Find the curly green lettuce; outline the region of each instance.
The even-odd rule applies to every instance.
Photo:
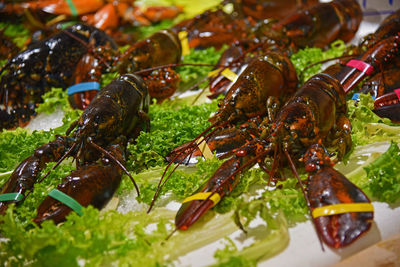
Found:
[[[341,40],[337,40],[330,45],[330,49],[326,50],[322,50],[321,48],[314,48],[314,47],[302,49],[297,52],[290,57],[291,60],[294,65],[300,81],[300,84],[302,84],[315,74],[321,71],[322,63],[323,61],[331,59],[335,59],[343,55],[346,49],[345,43]]]
[[[392,141],[390,146],[387,151],[378,158],[373,162],[364,168],[367,174],[368,182],[364,185],[371,194],[380,201],[391,203],[396,203],[400,198],[400,149],[397,143]]]
[[[353,147],[379,142],[392,139],[393,140],[400,140],[400,127],[386,118],[382,118],[378,116],[372,111],[374,107],[374,101],[370,94],[359,94],[359,101],[349,100],[347,101],[348,111],[347,115],[351,122]]]

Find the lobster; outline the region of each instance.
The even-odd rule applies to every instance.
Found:
[[[380,24],[376,31],[364,37],[361,41],[359,47],[364,48],[369,48],[378,42],[391,36],[398,35],[400,32],[400,9],[395,12],[384,19]]]
[[[351,0],[337,0],[327,3],[319,3],[293,13],[277,22],[260,23],[253,31],[253,40],[248,40],[237,43],[226,50],[222,55],[218,63],[221,65],[228,65],[230,70],[238,75],[247,63],[249,57],[248,53],[259,54],[269,50],[278,50],[288,56],[300,49],[309,46],[324,47],[335,40],[340,39],[346,42],[350,41],[354,36],[362,19],[361,9],[357,1]],[[212,94],[208,97],[214,98],[220,94],[226,94],[232,84],[228,79],[219,73],[219,75],[211,78],[210,85],[210,90]]]
[[[189,45],[192,48],[201,48],[214,47],[218,49],[225,45],[230,45],[237,41],[243,40],[248,37],[257,21],[265,19],[280,19],[284,17],[289,13],[297,9],[309,6],[318,2],[317,0],[295,1],[292,0],[282,1],[271,0],[273,1],[225,1],[214,10],[207,10],[194,18],[183,21],[176,25],[171,30],[177,33],[179,32],[186,31]],[[224,11],[223,4],[233,3],[233,10],[229,13]]]
[[[99,87],[98,81],[102,73],[113,71],[117,71],[122,74],[134,72],[156,66],[178,63],[181,57],[181,47],[178,37],[173,33],[167,30],[162,30],[143,40],[132,45],[125,53],[121,54],[114,50],[116,46],[113,40],[102,31],[87,25],[77,24],[55,35],[44,41],[33,44],[26,50],[20,53],[6,64],[1,71],[5,73],[0,80],[0,100],[6,108],[0,111],[0,117],[2,121],[0,128],[11,128],[24,125],[36,114],[35,109],[36,105],[41,102],[41,96],[52,87],[68,88],[69,100],[73,107],[83,109],[87,106],[98,91]],[[170,68],[157,70],[140,73],[145,80],[153,97],[161,101],[171,96],[175,91],[180,80],[177,74]],[[82,89],[80,85],[91,86]]]
[[[277,48],[272,52],[265,52],[263,61],[261,56],[254,56],[247,59],[249,65],[243,66],[243,71],[229,89],[225,97],[219,104],[219,109],[216,113],[210,120],[215,128],[222,127],[230,123],[236,124],[245,122],[249,119],[256,116],[265,116],[267,109],[277,108],[276,102],[285,102],[288,96],[295,92],[297,84],[297,78],[295,70],[290,61],[285,55],[288,54]],[[332,29],[336,31],[337,36],[349,35],[346,39],[350,37],[348,30],[353,29],[353,36],[357,29],[355,23],[360,22],[357,16],[361,13],[360,7],[356,2],[348,1],[354,5],[345,6],[343,1],[341,0],[335,5],[341,6],[346,14],[357,14],[356,19],[349,19],[348,23],[331,24]],[[172,151],[168,158],[173,161],[178,162],[173,156],[181,154],[183,150],[187,151],[188,157],[195,156],[190,154],[189,150],[199,152],[192,142]],[[309,12],[303,11],[301,17],[308,13],[313,14],[319,11],[326,15],[326,10],[327,4],[321,4],[310,8]],[[338,18],[337,10],[333,4],[335,1],[328,5],[331,16]],[[309,39],[321,40],[323,31],[319,32],[321,36],[317,35],[310,29],[314,37]],[[287,20],[292,21],[300,18],[298,13],[293,16],[289,16]],[[266,105],[267,101],[272,95],[276,100],[270,102]],[[268,41],[267,45],[270,49],[272,43]],[[214,138],[211,133],[210,142]],[[345,31],[348,34],[338,34]],[[337,26],[342,24],[342,28]],[[328,30],[327,25],[324,30]],[[180,160],[183,157],[178,156]]]
[[[397,57],[390,68],[386,68],[377,73],[365,81],[360,91],[363,93],[367,93],[371,94],[373,98],[376,98],[373,111],[379,116],[388,118],[395,122],[400,122],[400,118],[398,114],[399,105],[399,97],[397,92],[400,87],[399,73],[400,69],[400,62]],[[396,12],[386,18],[379,26],[375,33],[365,36],[359,47],[369,47],[379,41],[392,36],[399,35],[400,31],[400,10],[397,10]]]
[[[271,52],[253,59],[234,84],[226,96],[219,104],[219,110],[209,119],[212,124],[205,132],[214,127],[214,131],[205,136],[206,142],[217,150],[222,149],[221,157],[225,154],[222,151],[238,144],[242,140],[247,140],[240,138],[234,138],[236,135],[245,137],[247,134],[239,132],[232,128],[228,130],[219,130],[230,124],[234,124],[247,122],[251,118],[261,116],[271,109],[277,108],[275,103],[284,102],[286,98],[295,92],[298,82],[296,72],[293,65],[287,57],[278,53]],[[200,152],[194,142],[198,138],[173,150],[167,157],[172,162],[179,162],[197,155]],[[221,139],[227,135],[231,137],[227,139]]]
[[[400,106],[399,95],[400,82],[399,78],[400,74],[399,62],[398,58],[391,68],[386,69],[381,72],[374,75],[365,81],[360,91],[365,94],[370,93],[375,100],[373,109],[374,113],[381,117],[388,118],[394,122],[400,122],[400,118],[398,110]]]
[[[334,162],[330,158],[333,154],[326,149],[334,149],[337,155],[337,160],[341,160],[351,147],[351,126],[349,120],[345,117],[346,109],[345,94],[362,81],[366,76],[370,75],[388,65],[399,52],[400,36],[393,36],[375,44],[358,59],[371,66],[370,73],[351,64],[339,69],[335,66],[330,67],[323,72],[312,77],[285,102],[280,108],[268,110],[264,120],[256,129],[250,129],[253,134],[242,147],[235,148],[233,152],[208,181],[192,196],[185,200],[178,212],[175,219],[176,229],[186,230],[219,201],[233,190],[239,181],[241,174],[257,163],[264,170],[273,178],[279,178],[279,168],[286,166],[290,167],[294,175],[298,177],[297,170],[301,161],[305,171],[309,174],[306,189],[298,178],[319,237],[330,247],[338,248],[350,245],[370,228],[373,217],[373,208],[367,196],[359,189],[333,168]],[[266,158],[273,158],[273,164],[268,168],[265,163]],[[341,212],[337,211],[339,207],[349,207]],[[331,212],[329,217],[326,212]]]
[[[149,130],[150,124],[148,116],[149,97],[147,89],[140,77],[132,74],[126,74],[114,80],[100,91],[78,119],[72,123],[64,136],[58,136],[55,140],[36,149],[32,155],[20,163],[3,186],[0,193],[11,199],[0,202],[0,213],[3,214],[11,202],[20,202],[24,200],[28,193],[33,190],[34,184],[44,179],[46,175],[39,180],[39,175],[45,165],[51,161],[57,161],[56,166],[67,157],[71,156],[75,158],[78,166],[77,175],[83,179],[94,179],[91,175],[85,173],[91,171],[109,173],[111,167],[116,173],[115,166],[122,169],[132,180],[138,192],[137,186],[133,179],[120,161],[121,153],[112,147],[109,153],[105,148],[118,143],[123,149],[128,141],[133,142],[141,130]],[[67,191],[71,187],[79,187],[83,189],[74,193],[79,200],[86,193],[85,189],[74,183],[66,183],[61,187]],[[99,186],[99,194],[108,190],[105,186],[113,186],[114,182],[100,183],[96,177],[93,186]],[[97,163],[102,154],[114,163],[103,163],[104,168]],[[93,195],[94,201],[99,197],[97,193]]]
[[[78,63],[84,55],[88,53],[89,48],[87,44],[91,44],[95,47],[104,47],[110,50],[118,48],[113,40],[102,31],[90,26],[80,24],[76,24],[56,34],[44,41],[33,44],[10,60],[3,67],[0,72],[3,73],[0,83],[0,100],[6,109],[0,111],[2,119],[0,129],[16,127],[29,113],[29,117],[35,115],[34,104],[41,103],[41,96],[52,87],[66,88],[72,84],[73,76]],[[22,108],[29,109],[25,112],[17,112]],[[101,66],[106,67],[106,62],[101,62]]]

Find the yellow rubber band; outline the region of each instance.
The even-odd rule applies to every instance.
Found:
[[[187,37],[188,33],[186,31],[182,31],[178,33],[178,36],[180,40],[182,49],[182,55],[185,56],[190,54],[190,50],[188,38]]]
[[[203,155],[206,159],[211,159],[213,158],[213,154],[206,141],[205,142],[203,137],[200,137],[196,142],[198,146],[199,149]]]
[[[228,79],[233,82],[236,80],[238,75],[230,70],[231,69],[224,69],[221,74]]]
[[[215,206],[221,199],[220,195],[218,193],[206,192],[200,192],[186,198],[182,203],[185,203],[190,202],[194,200],[204,200],[208,199],[212,201],[213,201],[214,205],[212,206]],[[211,198],[210,196],[211,194]]]
[[[341,204],[329,205],[317,208],[312,211],[312,215],[314,219],[315,218],[323,216],[329,216],[333,215],[346,213],[351,212],[373,212],[374,208],[372,204],[370,203],[343,203]]]
[[[229,69],[227,68],[225,68],[221,73],[223,76],[233,82],[236,80],[238,75]],[[220,68],[209,72],[208,76],[210,77],[214,77],[218,75],[221,70]]]
[[[213,77],[217,76],[221,69],[219,68],[217,69],[216,69],[208,73],[208,77]]]

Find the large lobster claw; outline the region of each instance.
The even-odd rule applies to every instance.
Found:
[[[307,193],[316,229],[324,242],[329,246],[335,248],[340,248],[351,244],[371,227],[371,222],[373,219],[373,208],[368,198],[362,191],[339,172],[334,169],[324,149],[320,146],[312,146],[308,151],[304,157],[306,169],[309,173],[307,188]]]
[[[400,89],[396,89],[392,92],[388,93],[381,96],[376,99],[374,105],[374,109],[373,111],[379,116],[388,118],[394,122],[400,122]]]

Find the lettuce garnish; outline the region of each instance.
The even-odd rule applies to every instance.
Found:
[[[372,111],[374,107],[374,101],[370,94],[359,94],[359,101],[349,100],[347,101],[348,111],[348,117],[351,119],[353,147],[389,140],[400,140],[400,129],[399,124],[393,123],[388,119],[379,117]]]
[[[335,59],[343,55],[346,49],[345,43],[341,40],[337,40],[330,45],[330,49],[324,51],[320,48],[307,48],[299,50],[297,53],[293,54],[290,58],[295,67],[297,73],[299,77],[300,86],[306,81],[313,75],[321,71],[322,61],[331,59]],[[310,66],[311,64],[316,64],[316,65]],[[316,63],[321,63],[317,64]]]
[[[368,191],[371,192],[372,196],[383,202],[394,203],[400,200],[400,175],[399,171],[400,167],[400,149],[397,143],[392,141],[390,146],[388,150],[372,163],[365,167],[364,168],[367,174],[368,179],[368,183],[363,187],[367,187]]]

